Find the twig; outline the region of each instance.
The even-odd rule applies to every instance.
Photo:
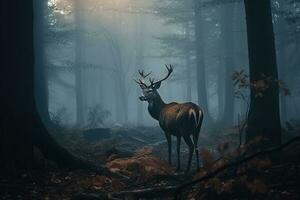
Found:
[[[129,191],[124,191],[112,193],[110,195],[113,197],[117,198],[121,198],[125,196],[130,196],[136,198],[150,198],[166,196],[170,196],[170,192],[171,194],[175,192],[177,188],[177,186],[166,186],[168,187],[151,188],[141,189]]]
[[[130,136],[126,136],[129,138],[136,141],[144,144],[148,144],[148,142],[142,139],[136,137]]]
[[[91,171],[95,172],[97,174],[107,176],[114,178],[119,179],[126,181],[131,181],[129,177],[124,175],[117,172],[113,172],[111,171],[107,168],[103,166],[97,165],[92,164],[88,169]]]
[[[260,156],[276,152],[281,150],[293,143],[300,141],[300,136],[294,138],[282,145],[278,147],[267,150],[261,151],[247,157],[241,160],[238,160],[238,161],[226,164],[214,171],[200,178],[187,183],[183,184],[176,189],[174,199],[177,200],[178,200],[178,196],[182,190],[189,186],[208,180],[214,177],[225,170],[229,168],[234,167],[238,165],[242,164],[259,156]]]

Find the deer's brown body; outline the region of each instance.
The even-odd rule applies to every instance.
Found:
[[[195,104],[190,102],[184,103],[178,103],[174,102],[167,104],[163,101],[157,91],[160,86],[161,82],[169,77],[173,70],[171,66],[170,67],[166,66],[169,72],[167,76],[162,80],[155,82],[150,79],[151,85],[147,86],[143,81],[146,76],[143,72],[139,72],[143,79],[139,79],[139,84],[143,91],[144,96],[140,97],[140,101],[146,101],[149,103],[148,108],[149,113],[154,119],[158,120],[160,126],[165,133],[168,144],[169,164],[171,164],[171,135],[176,136],[177,138],[177,157],[178,165],[177,169],[180,169],[180,152],[181,138],[184,139],[189,148],[189,156],[187,168],[186,170],[189,171],[191,163],[192,155],[195,150],[197,161],[197,168],[199,168],[199,156],[197,144],[201,126],[203,119],[203,113],[200,107]]]
[[[161,110],[158,121],[160,126],[165,132],[169,132],[170,134],[175,136],[192,135],[193,132],[197,132],[198,127],[202,121],[202,112],[198,106],[193,103],[189,102],[187,103],[178,104],[180,103],[174,103],[166,104],[165,107]]]

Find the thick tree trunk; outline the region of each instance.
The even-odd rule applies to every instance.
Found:
[[[250,72],[250,80],[252,83],[261,79],[261,75],[271,76],[276,79],[278,78],[275,48],[270,0],[245,0],[245,6],[247,26],[249,60]],[[268,140],[265,143],[266,146],[275,146],[281,144],[281,129],[279,109],[279,102],[278,85],[274,84],[264,92],[263,97],[256,97],[256,91],[251,87],[251,97],[250,110],[248,118],[248,127],[246,133],[246,142],[250,141],[256,137],[261,136]]]
[[[34,33],[35,37],[34,38],[35,72],[35,99],[38,112],[44,124],[51,129],[55,128],[50,118],[49,112],[48,99],[49,95],[48,94],[48,81],[46,63],[45,40],[44,36],[47,30],[45,22],[45,17],[47,14],[48,9],[47,8],[47,0],[34,0],[34,14],[35,18],[34,23]]]
[[[34,115],[34,93],[33,54],[33,29],[32,18],[33,16],[32,1],[1,1],[1,17],[3,29],[1,31],[1,39],[2,55],[0,71],[0,83],[1,95],[0,104],[1,108],[0,123],[0,162],[1,172],[15,173],[21,169],[25,169],[30,168],[33,160],[32,147],[32,132],[34,125],[33,119]]]
[[[205,70],[204,49],[204,45],[202,29],[202,14],[201,1],[199,0],[194,0],[194,12],[195,22],[194,20],[195,26],[195,31],[196,53],[196,64],[197,72],[196,70],[197,78],[196,76],[197,82],[198,104],[203,110],[205,115],[204,119],[204,123],[208,125],[212,124],[212,120],[209,114],[208,107],[207,94],[207,90],[205,78]]]
[[[78,159],[72,155],[66,150],[57,144],[55,140],[49,135],[39,117],[36,107],[34,88],[34,59],[33,36],[33,1],[14,0],[16,1],[4,0],[1,3],[1,9],[2,25],[4,28],[1,32],[1,42],[2,51],[1,58],[2,64],[0,70],[0,91],[3,94],[0,99],[0,108],[1,112],[0,119],[0,173],[5,175],[12,176],[32,168],[34,162],[33,150],[34,146],[38,147],[46,158],[55,161],[59,165],[74,168],[84,167],[84,168],[93,166]],[[40,82],[45,84],[45,81]],[[102,169],[100,165],[99,169]]]

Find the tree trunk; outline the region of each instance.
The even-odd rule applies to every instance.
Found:
[[[34,161],[33,150],[34,146],[38,147],[46,158],[55,161],[62,166],[67,166],[72,168],[87,167],[90,165],[74,157],[66,150],[57,144],[55,140],[49,135],[39,117],[36,107],[34,83],[35,78],[34,63],[33,32],[33,1],[14,0],[16,1],[2,0],[1,5],[2,26],[5,28],[1,31],[2,51],[1,58],[2,64],[0,70],[0,89],[3,94],[0,99],[1,114],[0,119],[0,173],[6,176],[13,176],[25,171],[30,170],[33,166]],[[40,82],[45,84],[45,81]]]
[[[227,70],[223,68],[226,66],[224,66],[222,61],[220,61],[220,64],[219,64],[216,77],[217,77],[217,89],[216,94],[217,92],[218,108],[218,115],[216,120],[218,125],[223,126],[224,122],[223,115],[224,117],[224,110],[226,105],[225,104],[225,94],[226,96],[224,89],[225,91],[225,84],[224,86],[225,80],[223,79],[227,78],[225,76],[225,71]]]
[[[49,107],[48,100],[49,96],[48,83],[48,78],[46,61],[45,42],[45,34],[47,30],[47,26],[45,21],[45,17],[48,13],[47,2],[46,0],[35,0],[34,3],[34,14],[35,18],[34,23],[34,49],[35,61],[34,59],[35,65],[35,99],[38,112],[44,124],[51,129],[55,128],[50,118],[49,111]]]
[[[231,4],[227,5],[226,3],[224,6],[223,4],[222,21],[222,36],[224,57],[224,61],[225,65],[224,64],[225,72],[225,89],[224,110],[222,118],[222,123],[226,126],[228,126],[233,125],[234,115],[234,96],[233,83],[231,77],[233,73],[233,70],[235,66],[234,53],[234,46],[235,48],[234,39],[234,33],[233,26],[234,14],[233,9],[234,11],[234,6]]]
[[[212,120],[209,113],[208,109],[207,94],[207,90],[205,78],[205,70],[204,49],[204,45],[202,29],[202,14],[201,1],[199,0],[194,0],[194,8],[195,22],[194,20],[195,26],[195,31],[196,53],[196,64],[197,72],[196,70],[197,78],[197,86],[198,100],[198,104],[203,110],[205,115],[204,119],[204,123],[208,125],[212,123]]]
[[[275,38],[277,50],[277,58],[279,74],[280,79],[284,81],[288,81],[287,79],[287,75],[289,67],[288,68],[289,63],[287,61],[287,39],[286,34],[284,34],[287,27],[287,22],[284,18],[284,14],[280,15],[279,16],[278,20],[275,26],[275,32],[277,37]],[[287,97],[281,94],[280,99],[280,110],[281,118],[282,122],[286,122],[288,120],[287,113],[287,103],[286,99]],[[285,2],[281,0],[279,5],[283,6]]]
[[[84,121],[84,117],[83,106],[84,108],[83,99],[83,81],[82,83],[83,72],[82,68],[84,63],[83,64],[83,59],[82,55],[83,53],[82,47],[83,49],[82,32],[83,25],[82,18],[82,12],[81,7],[82,9],[82,4],[80,0],[76,0],[74,1],[75,5],[75,23],[76,27],[75,50],[75,83],[76,103],[76,121],[77,125],[83,125]]]
[[[192,67],[190,51],[188,50],[186,50],[185,54],[186,72],[187,77],[185,78],[187,79],[186,86],[187,86],[186,101],[192,101],[192,84],[191,75]],[[187,41],[189,41],[191,40],[190,35],[190,29],[189,22],[187,22],[185,26],[185,36]]]
[[[187,89],[186,96],[186,101],[191,102],[192,100],[192,82],[191,78],[192,79],[191,75],[192,67],[191,62],[191,58],[188,52],[185,56],[186,66],[187,81],[186,85]]]
[[[235,62],[236,68],[233,70],[241,71],[239,70],[244,70],[248,75],[249,66],[248,68],[248,61],[247,42],[246,33],[243,31],[246,29],[245,14],[244,5],[238,2],[235,4],[234,15],[234,19],[235,23],[233,29],[235,33],[234,32],[235,48],[234,47]],[[236,125],[241,120],[242,120],[246,119],[247,107],[247,103],[240,99],[236,101],[235,102],[235,113],[239,115],[235,118]],[[250,96],[250,91],[249,94]]]
[[[34,62],[33,51],[33,26],[32,22],[33,12],[33,5],[32,1],[21,1],[23,0],[11,1],[1,1],[1,17],[3,29],[1,29],[1,40],[2,54],[0,72],[0,87],[2,95],[0,101],[1,110],[0,121],[0,164],[1,172],[12,174],[22,169],[30,169],[33,162],[33,156],[32,149],[33,145],[32,137],[34,125],[33,119],[34,115],[33,111],[35,106],[34,101],[34,79],[33,66]]]
[[[278,52],[279,57],[278,59],[279,67],[279,71],[280,79],[286,82],[288,87],[290,85],[289,82],[287,74],[288,73],[287,70],[288,70],[287,63],[286,54],[287,48],[285,43],[283,37],[280,37],[278,42],[280,43],[278,46],[279,51]],[[287,108],[287,96],[281,95],[280,98],[280,111],[282,123],[288,121]]]
[[[270,0],[244,0],[245,6],[247,27],[248,45],[250,77],[251,84],[261,79],[261,75],[271,76],[276,79],[278,78],[274,38]],[[264,92],[262,97],[256,97],[256,91],[252,86],[251,91],[251,95],[250,110],[248,118],[248,125],[246,133],[246,143],[257,137],[261,136],[268,140],[264,142],[265,146],[270,146],[279,145],[281,142],[281,129],[279,109],[279,96],[278,85],[274,84]]]

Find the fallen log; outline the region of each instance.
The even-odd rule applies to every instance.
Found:
[[[124,191],[112,193],[109,195],[115,198],[122,198],[126,197],[139,198],[148,198],[163,197],[170,196],[176,191],[177,187],[178,186],[169,186],[165,187],[149,188],[144,189],[140,189],[128,191]]]

